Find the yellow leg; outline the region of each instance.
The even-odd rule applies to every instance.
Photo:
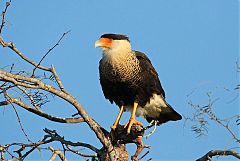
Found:
[[[116,129],[118,125],[123,112],[124,108],[123,104],[120,109],[120,111],[112,127],[111,127],[114,131]]]
[[[139,122],[136,120],[135,119],[135,115],[138,104],[137,102],[134,102],[134,106],[133,107],[131,116],[129,120],[125,125],[124,128],[128,127],[127,132],[129,135],[132,125],[135,124],[140,124],[138,125],[143,126],[141,122]]]

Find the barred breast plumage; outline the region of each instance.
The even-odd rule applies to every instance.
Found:
[[[134,53],[130,53],[125,57],[113,57],[107,56],[103,57],[101,61],[100,62],[100,73],[104,79],[107,79],[111,81],[122,82],[131,81],[136,79],[137,75],[140,71],[139,62]]]

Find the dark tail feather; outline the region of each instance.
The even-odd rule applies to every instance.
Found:
[[[167,103],[167,105],[171,110],[172,111],[168,114],[170,114],[170,118],[174,121],[181,120],[182,118],[182,116],[178,113]]]
[[[160,113],[159,117],[157,118],[146,117],[146,119],[149,123],[153,120],[159,121],[158,122],[157,124],[159,125],[163,123],[165,123],[169,121],[174,121],[181,120],[182,118],[182,116],[178,113],[168,104],[167,103],[168,107],[167,106],[168,110],[165,112]]]

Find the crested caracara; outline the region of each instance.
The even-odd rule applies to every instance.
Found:
[[[111,103],[115,103],[120,107],[120,111],[115,122],[112,127],[113,130],[118,126],[121,116],[124,111],[131,111],[131,116],[129,120],[124,127],[127,128],[127,133],[130,133],[131,127],[134,123],[142,125],[143,124],[135,120],[135,115],[137,116],[141,115],[149,122],[156,121],[157,125],[170,121],[176,121],[182,119],[181,115],[176,112],[165,100],[165,93],[162,87],[157,73],[148,57],[143,53],[138,51],[132,50],[129,38],[127,36],[118,34],[103,34],[95,43],[95,47],[100,47],[103,51],[102,58],[99,63],[100,82],[105,98],[108,99]]]

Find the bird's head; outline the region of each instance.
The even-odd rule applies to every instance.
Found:
[[[103,51],[106,54],[121,53],[126,52],[130,52],[131,50],[131,46],[129,38],[127,36],[118,34],[103,34],[95,43],[95,47],[100,47]]]

